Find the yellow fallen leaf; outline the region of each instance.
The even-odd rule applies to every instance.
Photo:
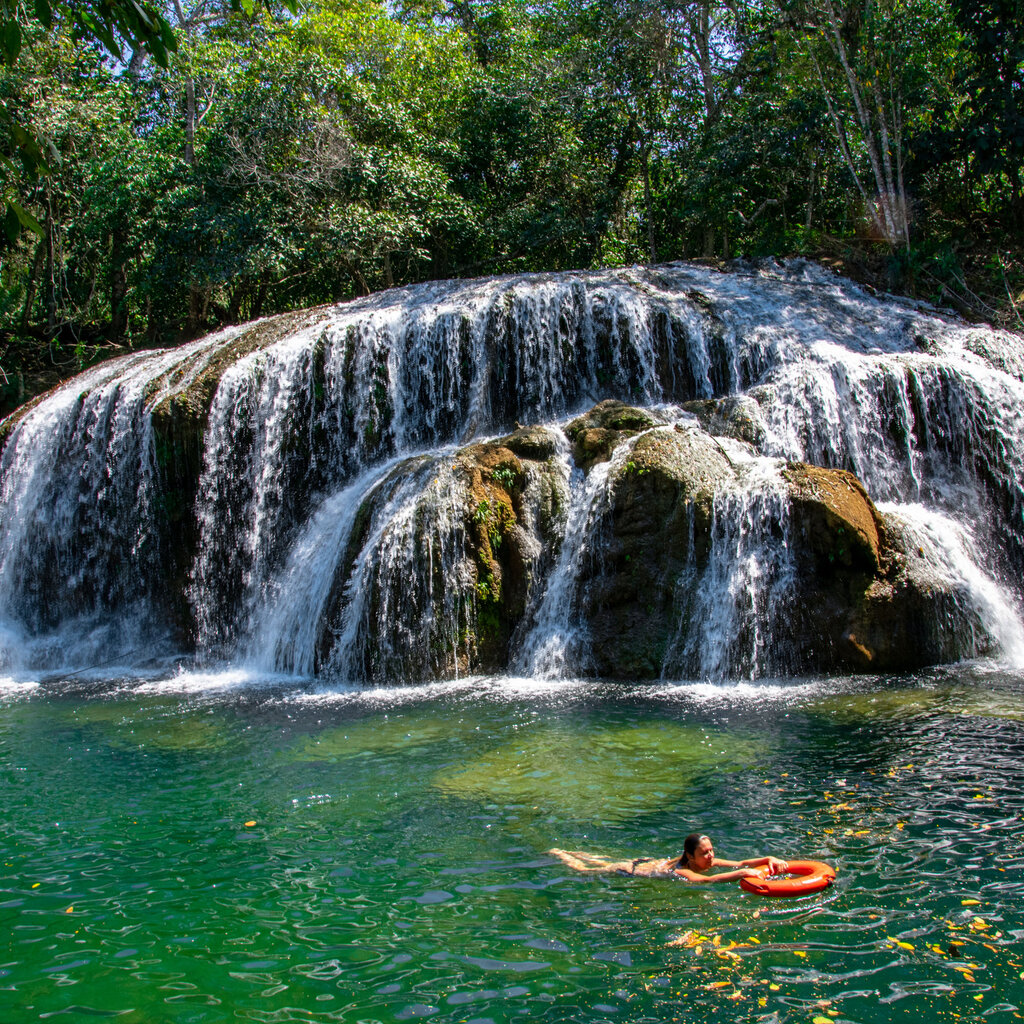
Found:
[[[33,889],[39,887],[41,883],[35,883],[30,887],[33,888]]]
[[[812,1024],[832,1024],[830,1017],[820,1016],[813,1017]]]
[[[735,990],[727,996],[731,1000],[737,1000],[742,998],[742,992],[738,990]]]
[[[769,986],[770,991],[779,991],[780,987],[778,984],[772,983]],[[1024,977],[1024,974],[1021,975]]]
[[[729,986],[732,982],[723,980],[709,983],[704,987],[708,990],[716,989]]]
[[[966,906],[979,905],[981,901],[973,899],[963,899],[961,902],[962,906]]]
[[[254,820],[249,821],[245,822],[245,827],[252,827],[256,825],[258,823]]]
[[[911,944],[889,936],[887,936],[887,941],[901,948],[909,951],[913,951],[915,947]]]
[[[67,915],[68,914],[72,913],[74,910],[74,906],[70,906],[64,911]]]
[[[806,957],[808,952],[800,950],[794,950],[794,954],[799,957]]]
[[[869,830],[860,830],[853,833],[856,836],[861,836],[870,834]]]
[[[983,998],[983,994],[978,994],[973,997],[976,1001],[982,1001],[984,997]]]

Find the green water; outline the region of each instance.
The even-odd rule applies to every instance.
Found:
[[[504,1022],[526,1017],[547,1022],[1019,1020],[1024,1012],[1024,680],[962,667],[912,679],[791,683],[765,686],[636,688],[482,680],[430,688],[349,693],[184,676],[162,682],[76,680],[0,691],[1,891],[0,1022],[113,1018],[120,1022]],[[828,860],[840,873],[833,890],[794,901],[764,899],[729,885],[696,887],[673,881],[575,874],[544,852],[552,846],[625,856],[670,854],[693,829],[711,833],[720,856],[778,855]]]

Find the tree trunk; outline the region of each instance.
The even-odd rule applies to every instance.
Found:
[[[714,226],[709,224],[704,227],[704,238],[702,254],[704,258],[712,259],[715,254],[715,244],[716,232]]]
[[[125,335],[127,324],[127,278],[123,228],[119,227],[112,232],[110,286],[110,295],[111,339],[114,343],[120,343]]]
[[[805,240],[809,239],[812,227],[813,217],[814,201],[819,158],[819,151],[815,150],[814,158],[811,169],[806,207],[804,227]]]
[[[195,165],[195,140],[197,113],[194,78],[190,75],[186,78],[185,87],[186,102],[185,121],[185,141],[184,160],[190,167]]]
[[[650,178],[650,146],[645,144],[641,159],[643,176],[644,198],[646,210],[648,257],[651,263],[656,262],[656,242],[653,205]]]
[[[48,186],[45,190],[45,198],[46,210],[44,224],[45,258],[45,277],[46,335],[48,339],[52,339],[56,332],[56,313],[57,305],[55,255],[54,248],[54,229],[51,197]]]
[[[32,267],[26,287],[26,297],[21,319],[21,332],[26,333],[29,327],[39,281],[44,269],[44,258],[46,251],[45,239],[40,239],[36,247]]]

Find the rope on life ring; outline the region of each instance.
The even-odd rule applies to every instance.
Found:
[[[818,892],[830,886],[836,878],[836,870],[829,865],[818,861],[789,861],[786,874],[778,876],[767,876],[767,867],[755,869],[761,873],[759,877],[750,876],[739,879],[739,884],[745,890],[765,896],[798,896]]]

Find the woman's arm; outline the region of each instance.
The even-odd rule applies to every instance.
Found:
[[[751,858],[740,861],[738,864],[753,867],[757,867],[764,866],[768,868],[768,875],[785,874],[788,868],[788,863],[783,860],[769,856],[757,858]]]
[[[749,866],[740,866],[735,870],[727,871],[712,875],[704,875],[687,868],[678,868],[673,872],[678,876],[692,882],[703,883],[710,883],[734,881],[744,877],[756,876],[760,877],[762,873]],[[716,858],[715,862],[716,866],[727,862],[720,861]]]

